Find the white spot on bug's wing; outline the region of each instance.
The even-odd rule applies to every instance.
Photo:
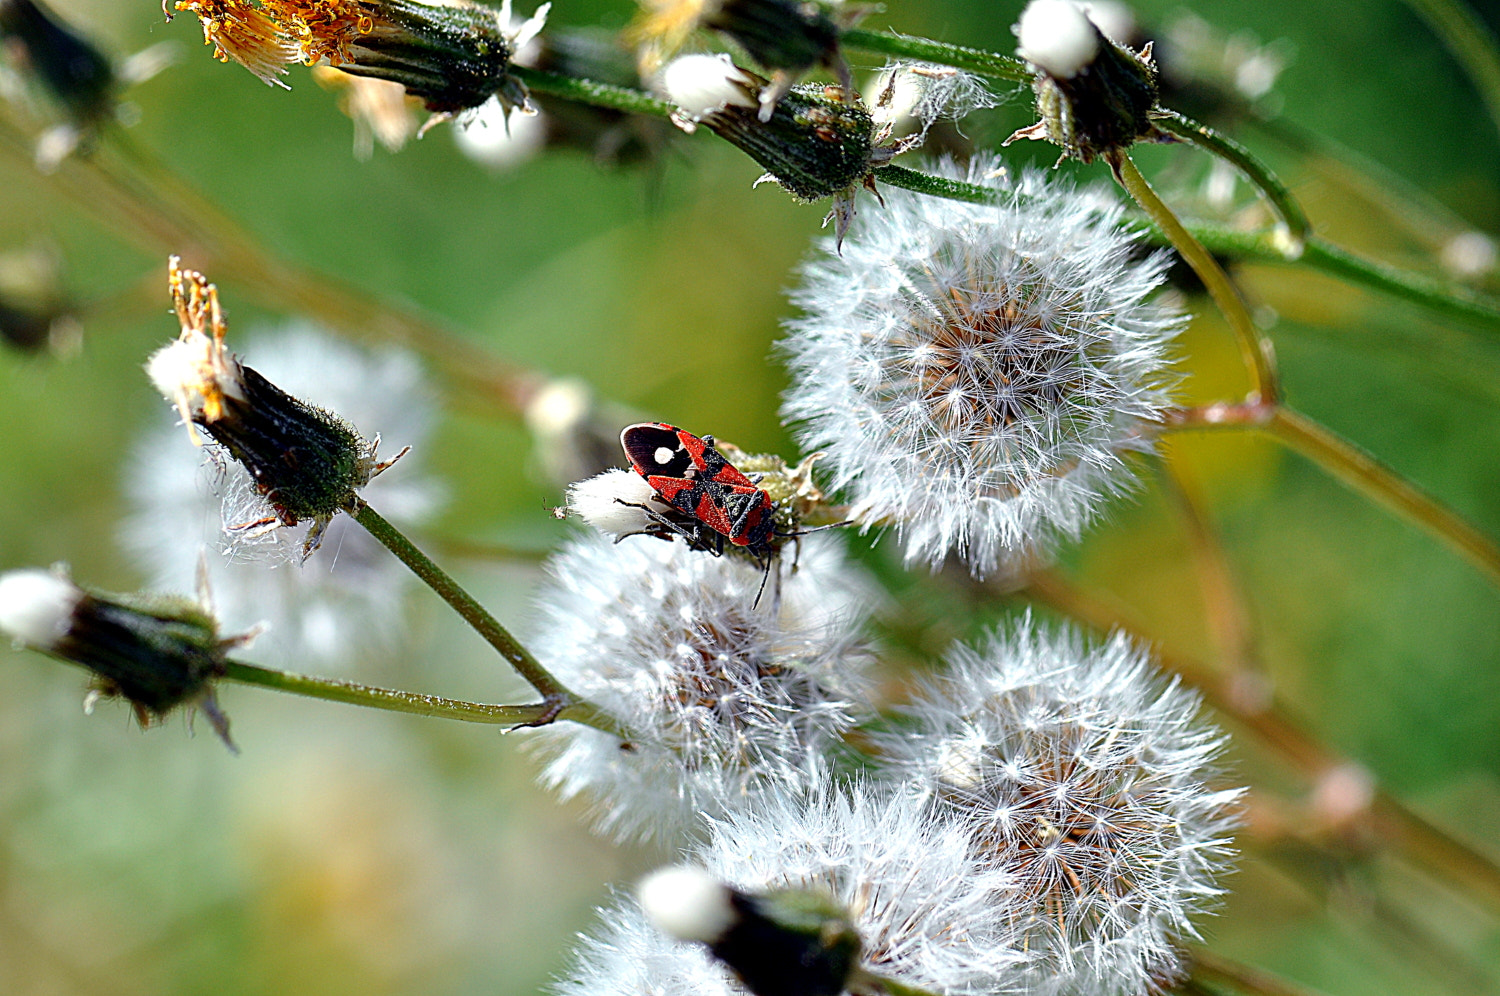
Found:
[[[655,462],[661,465],[669,464],[673,460],[674,454],[674,450],[666,446],[661,446],[656,449],[654,455]]]

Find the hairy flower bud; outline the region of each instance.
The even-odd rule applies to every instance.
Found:
[[[643,879],[637,890],[642,908],[658,928],[682,940],[699,942],[730,967],[755,996],[836,996],[844,991],[857,965],[862,943],[846,911],[819,892],[787,888],[754,895],[724,886],[699,869],[687,865],[662,869]]]
[[[214,44],[221,61],[236,60],[269,83],[292,60],[311,65],[324,60],[346,73],[399,83],[431,111],[446,115],[480,106],[494,94],[514,106],[526,106],[526,88],[509,74],[510,58],[543,27],[548,5],[541,6],[530,20],[512,28],[509,0],[497,10],[466,0],[427,4],[418,0],[260,0],[256,8],[241,0],[179,0],[175,9],[193,11],[203,23],[206,41]]]
[[[33,0],[0,0],[0,41],[12,41],[29,69],[79,124],[93,125],[113,113],[118,82],[109,59],[86,38],[59,19],[45,7]]]
[[[1015,132],[1004,144],[1020,139],[1044,139],[1063,148],[1064,154],[1087,163],[1110,149],[1126,147],[1138,140],[1168,140],[1149,118],[1158,101],[1157,72],[1149,42],[1138,54],[1104,36],[1081,7],[1069,0],[1032,0],[1016,25],[1020,54],[1038,70],[1033,82],[1040,122]]]
[[[315,522],[303,548],[309,553],[317,548],[327,524],[337,512],[354,509],[358,501],[356,491],[401,457],[383,462],[376,460],[378,441],[366,442],[354,428],[335,415],[295,399],[228,353],[223,343],[225,328],[215,287],[199,272],[179,269],[177,256],[169,261],[169,281],[182,332],[177,340],[155,352],[145,367],[153,383],[167,399],[173,401],[190,427],[200,427],[247,469],[275,514],[263,521],[246,523],[245,527],[295,526],[305,518]]]
[[[224,742],[232,749],[227,718],[218,708],[210,682],[224,674],[228,650],[248,643],[254,633],[221,639],[216,618],[200,603],[183,597],[108,595],[81,590],[63,575],[39,570],[19,570],[0,575],[0,629],[22,644],[65,661],[81,665],[95,675],[95,693],[129,700],[143,728],[180,705],[191,704],[201,709]]]

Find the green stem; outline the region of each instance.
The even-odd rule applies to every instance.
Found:
[[[1175,111],[1159,109],[1150,116],[1157,127],[1204,149],[1233,165],[1258,188],[1280,218],[1291,240],[1284,253],[1286,259],[1297,259],[1311,235],[1311,224],[1302,208],[1286,186],[1267,166],[1241,145],[1211,128]]]
[[[1276,407],[1264,429],[1286,445],[1314,462],[1354,490],[1425,530],[1484,573],[1492,583],[1500,585],[1500,547],[1461,516],[1354,444],[1307,417],[1284,407]]]
[[[551,707],[545,703],[526,705],[497,705],[476,703],[411,692],[375,687],[346,681],[294,674],[229,660],[225,679],[243,684],[259,686],[308,697],[389,711],[468,722],[517,726],[532,725],[545,717]]]
[[[530,89],[594,106],[604,107],[627,112],[659,117],[669,117],[675,109],[674,105],[638,90],[571,76],[519,66],[513,64],[508,71]]]
[[[1460,0],[1406,0],[1407,4],[1424,19],[1464,69],[1484,102],[1496,126],[1500,130],[1500,53],[1495,38],[1483,21]]]
[[[1463,319],[1500,334],[1500,302],[1458,285],[1361,258],[1313,235],[1298,262],[1344,281],[1397,297],[1452,317]],[[599,106],[660,117],[670,117],[672,105],[635,90],[513,66],[514,74],[536,90]],[[1243,232],[1210,223],[1194,223],[1186,228],[1212,252],[1261,261],[1289,263],[1285,249],[1272,234]],[[875,170],[875,178],[892,186],[946,199],[983,204],[997,201],[997,192],[989,187],[936,176],[894,164]]]
[[[1269,351],[1253,322],[1238,292],[1211,253],[1185,228],[1172,210],[1159,197],[1137,168],[1125,148],[1115,148],[1106,153],[1106,158],[1121,184],[1203,282],[1216,305],[1230,326],[1239,344],[1243,359],[1252,376],[1253,393],[1249,400],[1273,405],[1277,399],[1279,390]]]
[[[895,33],[850,29],[841,34],[841,43],[844,48],[870,52],[950,66],[993,78],[1029,84],[1035,75],[1023,60],[993,52]]]
[[[579,698],[568,690],[554,677],[476,600],[397,529],[362,501],[351,513],[358,522],[440,596],[474,629],[540,694],[555,716],[580,703]]]
[[[1261,970],[1232,961],[1199,946],[1192,950],[1190,962],[1191,980],[1198,983],[1225,984],[1236,991],[1254,996],[1311,996],[1313,991]]]

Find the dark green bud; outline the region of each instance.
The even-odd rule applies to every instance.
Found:
[[[730,37],[761,65],[771,69],[785,69],[800,73],[818,65],[834,65],[839,59],[839,28],[820,3],[793,0],[721,0],[706,5],[700,24]]]
[[[21,643],[91,671],[98,694],[122,697],[131,703],[143,728],[185,703],[199,706],[231,750],[227,721],[216,705],[210,683],[227,672],[227,651],[248,641],[249,637],[220,638],[216,619],[199,603],[179,596],[111,595],[82,590],[60,574],[25,569],[0,576],[0,627]]]
[[[762,122],[754,108],[730,104],[704,117],[702,122],[721,137],[738,146],[768,171],[768,175],[799,200],[812,201],[846,192],[871,176],[875,126],[869,113],[861,105],[845,102],[838,87],[802,86],[793,89],[777,103],[768,120]]]
[[[73,120],[81,124],[90,124],[108,117],[114,110],[117,80],[109,59],[83,37],[34,0],[0,0],[0,38],[9,42],[11,50],[19,54],[30,71],[62,105]]]

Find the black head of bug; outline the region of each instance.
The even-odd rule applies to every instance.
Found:
[[[642,423],[626,427],[621,433],[621,443],[635,470],[643,476],[653,476],[683,478],[697,475],[688,473],[695,469],[693,458],[684,446],[676,429],[652,423]]]

